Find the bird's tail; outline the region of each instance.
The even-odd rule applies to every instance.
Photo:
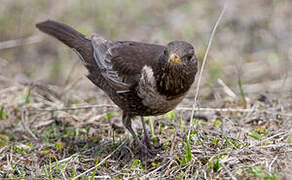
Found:
[[[49,20],[36,24],[36,27],[43,32],[52,36],[56,38],[68,46],[72,48],[77,52],[86,68],[87,68],[89,73],[87,77],[96,85],[102,89],[110,89],[106,87],[107,85],[94,58],[93,51],[93,47],[91,41],[92,40],[87,39],[84,35],[75,30],[71,27],[67,25],[54,21]]]
[[[85,63],[91,63],[89,62],[93,60],[93,51],[91,43],[92,42],[88,39],[82,34],[71,27],[69,26],[55,21],[47,20],[48,21],[41,22],[37,24],[36,25],[37,28],[43,32],[52,36],[59,40],[71,48],[75,49],[82,57],[84,61],[89,61]]]

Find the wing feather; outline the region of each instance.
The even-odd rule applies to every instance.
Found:
[[[156,66],[159,57],[166,47],[158,45],[153,44],[149,44],[137,42],[127,41],[116,41],[116,42],[105,40],[105,39],[94,34],[91,38],[94,51],[94,57],[96,62],[98,66],[101,70],[104,77],[112,86],[116,91],[123,92],[127,92],[133,85],[137,84],[141,76],[141,70],[145,65],[150,66]]]

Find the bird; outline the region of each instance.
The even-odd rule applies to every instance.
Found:
[[[125,128],[129,131],[137,145],[135,148],[139,155],[140,160],[146,159],[154,156],[159,153],[159,148],[152,144],[147,132],[144,116],[156,116],[164,114],[174,109],[184,98],[194,82],[198,67],[198,61],[196,57],[194,48],[191,43],[184,41],[174,40],[165,45],[153,44],[135,41],[118,41],[108,40],[101,36],[94,34],[88,37],[67,25],[53,20],[47,20],[36,24],[36,27],[41,31],[49,35],[54,37],[75,51],[79,56],[83,64],[88,70],[88,78],[91,82],[102,90],[122,111],[122,121]],[[132,121],[136,116],[140,116],[144,132],[144,139],[140,139],[136,134],[132,127]]]

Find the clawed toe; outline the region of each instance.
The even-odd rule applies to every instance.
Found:
[[[158,144],[160,145],[156,146],[149,141],[145,140],[144,139],[144,143],[151,152],[156,155],[157,154],[163,150],[163,144]]]
[[[137,146],[138,153],[137,151],[138,158],[141,159],[139,160],[143,162],[147,160],[152,159],[154,158],[156,154],[154,153],[143,144],[142,145],[144,146]]]
[[[155,146],[151,143],[147,141],[143,141],[143,143],[138,139],[135,148],[135,153],[142,162],[147,161],[145,160],[153,159],[157,154],[163,150],[162,147],[162,145],[160,145],[157,147]]]

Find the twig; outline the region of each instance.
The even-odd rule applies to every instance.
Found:
[[[216,81],[222,86],[224,91],[226,94],[234,99],[236,98],[236,94],[225,84],[223,80],[219,79]]]
[[[164,167],[165,167],[167,163],[164,164],[150,172],[142,177],[140,178],[146,177],[144,178],[149,178],[150,175],[158,171]]]
[[[225,112],[236,112],[249,113],[254,112],[271,114],[275,115],[279,115],[283,116],[292,117],[292,113],[275,112],[273,111],[265,110],[261,110],[253,108],[249,109],[233,108],[203,108],[205,107],[196,108],[180,106],[175,109],[177,110],[189,110],[200,111]],[[61,108],[49,109],[41,109],[39,108],[27,109],[27,111],[57,111],[76,110],[84,109],[101,108],[118,108],[118,106],[114,105],[104,104],[100,104],[98,105],[91,105],[72,107]]]
[[[283,143],[279,144],[272,144],[258,147],[262,149],[265,148],[277,148],[286,146],[289,147],[287,146],[292,146],[292,143]]]
[[[7,145],[3,147],[0,149],[0,153],[1,155],[3,151],[9,147],[9,145]]]
[[[48,120],[44,121],[32,127],[35,128],[36,128],[36,129],[51,125],[51,124],[55,122],[55,120]]]
[[[180,106],[182,107],[177,107],[176,110],[193,110],[194,108],[194,111],[210,111],[227,112],[237,112],[248,113],[252,112],[265,113],[269,114],[285,116],[290,117],[292,117],[292,113],[287,113],[277,112],[265,110],[261,110],[253,108],[251,109],[246,109],[224,108],[202,108],[204,107],[196,108],[184,107]]]
[[[274,138],[275,137],[280,136],[287,133],[288,135],[288,132],[281,132],[277,134],[276,134],[265,139],[257,142],[257,143],[251,145],[247,147],[245,147],[239,150],[235,150],[234,153],[237,154],[245,150],[246,149],[248,149],[256,146],[264,142]]]
[[[59,100],[61,99],[61,97],[60,93],[59,93],[53,89],[51,88],[47,85],[37,82],[21,82],[19,83],[25,86],[31,86],[32,88],[36,88],[41,90],[53,96]]]
[[[27,111],[59,111],[74,110],[85,109],[100,108],[105,108],[103,107],[110,108],[119,108],[115,105],[103,104],[99,105],[89,105],[85,106],[73,107],[62,108],[50,109],[38,109],[40,108],[27,109]]]
[[[94,176],[94,179],[108,179],[112,178],[108,175],[103,175],[105,176]]]
[[[228,168],[223,164],[225,163],[220,161],[221,166],[222,166],[231,178],[232,180],[236,180],[237,178],[233,175],[229,169],[230,168]]]
[[[0,89],[0,94],[2,94],[6,93],[10,91],[14,91],[20,88],[17,86],[10,86],[12,87],[5,88],[1,90]]]
[[[5,59],[0,57],[0,66],[6,66],[8,64],[8,60]]]
[[[271,162],[269,166],[269,172],[271,172],[272,167],[273,163],[277,160],[278,156],[276,155],[275,157]]]
[[[76,153],[70,156],[71,157],[66,158],[54,163],[53,166],[58,165],[56,164],[64,163],[73,159],[74,158],[78,157],[79,155],[80,154]]]
[[[201,68],[199,75],[195,93],[195,96],[191,115],[190,124],[190,128],[188,134],[189,137],[191,130],[192,132],[193,127],[193,123],[194,111],[196,110],[194,110],[197,103],[197,100],[199,92],[200,84],[202,76],[206,62],[207,56],[209,52],[214,36],[217,28],[222,18],[226,8],[226,3],[225,1],[224,6],[216,22],[211,34],[206,51]]]
[[[24,110],[22,111],[21,120],[22,124],[24,129],[36,140],[38,140],[38,139],[26,125],[25,120],[25,111]]]
[[[127,142],[127,140],[125,140],[121,145],[116,148],[113,152],[106,157],[100,162],[95,166],[91,168],[80,174],[72,179],[73,180],[77,179],[82,176],[91,171],[95,169],[108,159],[116,152],[121,149],[121,147],[125,145]]]
[[[3,41],[5,42],[0,42],[0,50],[4,49],[11,48],[19,46],[26,45],[30,44],[37,43],[43,40],[43,37],[39,35],[34,35],[32,36],[24,39],[22,38],[13,40]]]
[[[177,128],[175,128],[175,133],[173,133],[173,136],[171,146],[169,153],[171,155],[173,155],[175,143],[175,141],[177,134]]]

